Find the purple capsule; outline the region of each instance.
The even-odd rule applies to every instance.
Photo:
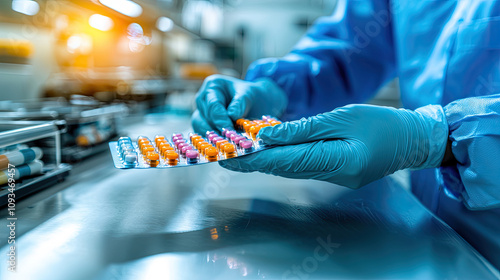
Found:
[[[183,148],[187,146],[191,146],[189,144],[184,142],[185,143],[179,143],[177,147],[178,149],[178,150],[182,151],[182,147]]]
[[[236,140],[237,138],[242,136],[238,134],[237,134],[232,134],[230,138],[231,140],[231,141],[235,142],[235,138]]]
[[[212,142],[212,139],[216,137],[221,137],[219,135],[215,133],[212,133],[207,136],[210,142]]]
[[[240,146],[240,143],[243,141],[247,140],[247,138],[243,136],[240,136],[236,137],[233,141],[236,145]]]
[[[172,136],[172,140],[174,140],[174,138],[177,138],[175,137],[182,139],[183,138],[182,134],[178,133],[176,134],[175,132]]]
[[[220,140],[224,140],[224,138],[220,137],[213,137],[211,142],[214,144],[218,141]]]
[[[197,151],[193,150],[188,150],[186,153],[187,162],[190,163],[196,163],[198,162],[198,158],[199,154]]]
[[[230,139],[232,135],[237,134],[235,131],[230,131],[226,132],[226,133],[225,137],[229,139]]]
[[[176,141],[174,141],[174,143],[177,149],[178,147],[179,149],[179,144],[183,143],[187,143],[186,142],[185,140],[180,140],[180,139]]]
[[[214,134],[216,132],[212,131],[207,131],[206,134],[207,138],[210,134]]]
[[[240,142],[240,146],[244,149],[245,149],[246,152],[249,152],[253,150],[253,145],[252,141],[246,140]]]
[[[190,145],[188,145],[181,148],[181,154],[187,154],[185,153],[189,150],[191,150],[194,148]]]

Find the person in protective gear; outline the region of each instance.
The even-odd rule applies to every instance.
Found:
[[[291,121],[272,127],[262,128],[258,135],[265,143],[279,146],[244,157],[221,162],[222,167],[243,172],[258,171],[291,178],[319,179],[355,189],[402,169],[411,168],[412,191],[423,204],[451,226],[498,268],[500,268],[500,136],[500,35],[500,1],[490,0],[466,1],[340,0],[333,15],[319,19],[286,57],[257,60],[248,68],[245,81],[222,76],[213,76],[206,79],[197,96],[197,109],[192,118],[193,128],[199,132],[231,128],[235,119],[258,117],[265,114]],[[382,86],[395,77],[399,78],[403,109],[364,105],[348,105],[367,101]]]

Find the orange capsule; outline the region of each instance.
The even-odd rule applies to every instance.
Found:
[[[207,158],[208,161],[217,161],[218,152],[217,149],[212,146],[210,147],[209,147],[205,150],[205,154]]]
[[[165,157],[166,157],[167,153],[170,151],[175,151],[175,149],[173,147],[169,146],[164,146],[162,151],[161,152],[162,156]]]
[[[248,131],[253,124],[252,122],[247,122],[243,124],[243,128],[248,134]]]
[[[165,140],[165,136],[157,135],[155,138],[155,143],[158,147],[159,145],[161,140]]]
[[[202,137],[200,136],[195,136],[193,137],[191,142],[194,147],[197,148],[199,143],[204,141]]]
[[[255,139],[257,135],[260,130],[260,125],[258,126],[252,126],[249,130],[249,135],[254,139]]]
[[[172,147],[167,143],[161,143],[158,148],[158,149],[160,153],[161,154],[163,155],[165,151],[165,149],[170,148]]]
[[[235,152],[236,149],[235,148],[234,144],[228,143],[221,146],[221,152],[226,153],[231,153]]]
[[[159,147],[163,144],[167,144],[169,143],[165,140],[158,140],[157,144],[156,142],[156,147]]]
[[[159,163],[159,155],[155,152],[149,152],[147,155],[147,161],[151,167],[156,167]]]
[[[224,151],[226,158],[232,158],[237,156],[236,149],[234,145],[232,144],[225,144],[223,150],[224,148]]]
[[[229,143],[227,140],[220,140],[216,142],[216,145],[217,149],[220,149],[220,146],[224,144]]]
[[[174,151],[167,151],[166,156],[168,165],[177,165],[178,157],[178,153],[177,153]]]
[[[200,143],[199,146],[199,150],[202,155],[204,154],[206,148],[211,147],[212,145],[206,142],[202,142],[204,143]]]
[[[193,133],[189,135],[189,138],[192,142],[193,138],[194,137],[200,136],[201,137],[199,134]]]
[[[149,145],[149,146],[144,147],[142,150],[143,155],[147,155],[149,152],[153,152],[156,150],[152,147],[154,146]]]
[[[150,144],[144,143],[139,146],[139,149],[141,152],[145,149],[143,148],[150,147],[154,147]]]

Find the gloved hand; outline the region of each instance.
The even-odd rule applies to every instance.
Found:
[[[209,77],[205,80],[198,93],[196,98],[197,110],[193,113],[192,120],[192,125],[195,131],[199,133],[204,133],[210,130],[216,130],[220,131],[224,128],[233,128],[233,121],[243,117],[255,118],[259,118],[263,115],[270,115],[278,117],[284,112],[287,106],[288,100],[284,91],[271,80],[266,78],[260,79],[255,82],[249,82],[230,77],[218,75],[214,75]]]
[[[245,172],[257,171],[290,178],[315,179],[326,181],[352,188],[357,188],[390,174],[398,170],[408,168],[420,169],[440,166],[446,147],[448,132],[448,127],[442,107],[431,105],[420,108],[415,111],[368,105],[350,105],[320,115],[271,127],[263,127],[258,135],[265,143],[280,146],[243,157],[222,161],[220,165],[231,170]]]

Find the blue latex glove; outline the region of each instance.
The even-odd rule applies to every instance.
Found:
[[[192,124],[195,131],[199,133],[204,133],[210,130],[216,130],[220,131],[224,128],[233,128],[233,121],[243,117],[258,118],[264,115],[270,115],[278,117],[284,112],[287,106],[287,97],[284,91],[271,80],[266,78],[260,79],[254,82],[243,81],[235,78],[218,75],[214,75],[207,78],[204,82],[197,95],[196,100],[197,109],[192,116]]]
[[[331,182],[352,188],[357,188],[401,169],[410,168],[420,169],[440,166],[446,149],[448,127],[442,107],[431,105],[420,108],[415,111],[368,105],[349,105],[324,114],[271,127],[265,127],[259,132],[259,136],[265,143],[273,145],[284,145],[243,157],[220,162],[221,166],[237,171],[248,172],[257,171],[290,178],[315,179]]]

